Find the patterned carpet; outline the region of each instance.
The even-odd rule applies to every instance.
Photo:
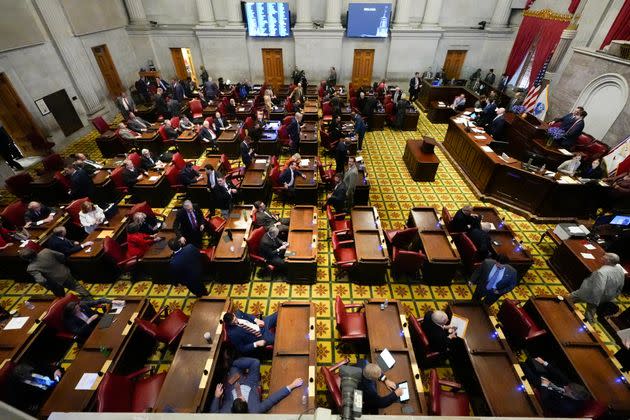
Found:
[[[251,313],[272,313],[280,302],[287,300],[305,300],[314,302],[317,314],[317,365],[331,365],[348,356],[354,361],[358,355],[341,355],[335,347],[335,326],[333,304],[336,295],[341,295],[346,302],[360,302],[371,297],[399,299],[408,313],[417,316],[423,315],[426,310],[444,307],[451,299],[471,299],[472,293],[464,279],[459,277],[451,286],[429,286],[421,284],[396,283],[390,277],[385,285],[368,286],[349,283],[345,277],[335,281],[332,253],[326,217],[320,217],[317,281],[314,285],[290,285],[284,282],[272,282],[255,277],[251,283],[234,285],[215,283],[208,285],[212,295],[230,296],[235,307]],[[402,161],[405,139],[428,135],[442,142],[447,126],[431,124],[422,112],[416,133],[389,130],[371,132],[366,135],[363,155],[368,169],[371,186],[370,203],[378,209],[384,229],[403,227],[410,208],[417,205],[433,206],[439,209],[444,205],[452,212],[466,204],[481,205],[445,156],[436,147],[436,152],[441,160],[435,183],[416,183],[410,177]],[[505,297],[523,300],[538,294],[565,294],[566,290],[547,265],[546,260],[552,251],[551,242],[545,241],[538,246],[539,236],[550,226],[531,223],[512,213],[500,210],[535,259],[534,265],[516,288]],[[182,308],[188,314],[196,299],[183,287],[155,284],[148,280],[132,283],[123,279],[113,284],[86,284],[87,288],[96,296],[126,295],[131,296],[148,296],[156,309],[164,305]],[[8,309],[21,305],[29,296],[44,293],[44,289],[36,285],[7,280],[0,280],[1,305]],[[96,135],[95,131],[68,147],[64,154],[81,151],[95,158],[101,157],[94,141]],[[173,355],[168,352],[162,357],[157,351],[149,362],[161,371],[168,370]],[[318,406],[327,405],[324,385],[318,373],[317,384]],[[288,218],[291,205],[283,206],[281,202],[272,201],[270,209]],[[596,329],[611,350],[616,350],[614,342],[597,324]],[[268,361],[263,367],[263,388],[267,391],[270,366]],[[68,352],[64,364],[69,365],[77,352],[75,347]],[[620,300],[623,308],[630,306],[630,296],[625,295]],[[442,368],[441,376],[452,377],[449,368]],[[178,205],[174,198],[169,207]],[[491,308],[496,312],[498,305]]]

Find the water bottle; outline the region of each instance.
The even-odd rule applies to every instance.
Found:
[[[385,299],[384,304],[384,308],[387,308],[388,306],[388,299]]]
[[[304,388],[302,398],[302,404],[303,406],[307,406],[308,402],[308,393],[309,387],[307,384]]]
[[[36,307],[28,300],[27,299],[24,303],[24,305],[27,309],[32,310]]]

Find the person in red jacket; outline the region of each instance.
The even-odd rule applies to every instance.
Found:
[[[155,235],[150,235],[140,232],[140,225],[135,222],[131,222],[127,228],[127,258],[138,257],[138,258],[142,257],[152,244],[164,239]]]

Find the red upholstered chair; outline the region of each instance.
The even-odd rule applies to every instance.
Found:
[[[128,191],[128,188],[124,180],[123,174],[124,168],[122,167],[116,167],[110,174],[110,178],[112,181],[116,190],[117,191],[125,195]]]
[[[322,146],[327,152],[331,153],[335,153],[339,140],[332,140],[327,130],[322,129],[321,131],[320,129],[320,142]]]
[[[127,259],[127,243],[121,244],[109,236],[108,236],[103,239],[103,248],[105,256],[111,260],[114,263],[118,273],[123,272],[132,272],[139,262],[139,258],[135,256]]]
[[[415,241],[419,240],[418,230],[415,226],[411,228],[409,228],[398,230],[385,230],[385,235],[386,243],[391,256],[394,247],[401,248],[406,248]]]
[[[336,296],[335,301],[335,313],[336,327],[339,332],[341,341],[350,342],[358,342],[366,340],[367,336],[367,326],[365,316],[365,312],[360,311],[365,308],[363,304],[344,304],[340,296]],[[359,309],[355,312],[349,311],[349,309]]]
[[[177,116],[175,116],[170,119],[171,126],[173,129],[177,129],[179,128],[180,118]]]
[[[537,324],[517,301],[509,299],[505,299],[502,303],[498,312],[497,317],[502,326],[503,331],[511,342],[515,342],[521,347],[526,346],[535,339],[547,335],[547,331],[537,325]]]
[[[5,360],[0,369],[0,400],[5,401],[11,396],[12,392],[15,392],[10,385],[16,363],[10,360]]]
[[[166,167],[164,174],[171,188],[177,193],[181,193],[185,192],[185,187],[180,181],[179,175],[181,171],[173,164]]]
[[[287,191],[283,184],[280,181],[280,177],[281,173],[279,167],[273,167],[271,170],[269,175],[271,182],[273,192],[277,195],[284,201],[286,198]]]
[[[421,251],[412,251],[401,248],[395,247],[393,249],[393,254],[391,266],[392,273],[395,277],[401,274],[407,274],[416,278],[423,264],[427,259],[425,254]]]
[[[249,130],[250,129],[254,126],[254,121],[252,117],[250,116],[249,116],[245,119],[244,123],[244,127]]]
[[[24,226],[25,222],[24,218],[27,208],[27,202],[20,200],[18,200],[13,202],[3,209],[0,215],[4,222],[8,223],[10,227],[17,228]]]
[[[259,254],[259,249],[262,238],[265,235],[266,231],[264,227],[260,227],[253,230],[250,234],[249,238],[247,239],[248,251],[251,263],[256,267],[262,267],[267,270],[272,276],[275,270],[275,266],[266,262],[265,258]]]
[[[439,379],[438,374],[436,369],[432,369],[430,373],[430,402],[429,409],[431,415],[446,416],[468,416],[470,413],[470,401],[468,395],[464,392],[456,392],[463,388],[459,383]],[[442,386],[449,387],[451,391],[446,391],[442,390]]]
[[[80,214],[82,204],[90,199],[86,197],[84,198],[76,199],[69,204],[63,209],[68,216],[69,216],[70,222],[73,226],[79,229],[83,230],[82,227],[79,214]]]
[[[223,154],[220,157],[220,163],[219,165],[222,170],[226,180],[228,180],[232,182],[236,188],[240,188],[241,183],[245,173],[246,167],[232,167],[227,155]]]
[[[217,238],[221,236],[226,224],[226,221],[222,216],[208,215],[208,217],[206,218],[209,228],[208,234],[213,237]]]
[[[60,154],[55,153],[45,157],[42,161],[42,163],[44,170],[52,172],[64,169],[64,161]]]
[[[346,359],[330,367],[322,366],[320,371],[328,390],[328,395],[330,402],[330,407],[332,407],[334,412],[340,413],[342,408],[342,403],[343,403],[341,391],[341,377],[337,372],[340,367],[349,363],[349,359]]]
[[[333,207],[327,204],[326,209],[326,213],[330,228],[331,232],[340,231],[348,231],[352,229],[352,223],[350,220],[346,220],[346,213],[335,213]]]
[[[128,210],[127,215],[131,216],[136,213],[140,212],[145,214],[149,220],[164,220],[164,216],[156,214],[152,209],[150,205],[145,201],[136,204]]]
[[[449,211],[446,207],[442,207],[442,213],[441,211],[442,219],[442,220],[449,233],[453,234],[454,232],[451,231],[452,216],[451,215]]]
[[[294,111],[293,103],[291,101],[289,97],[287,97],[284,103],[284,107],[287,113],[288,112],[293,113]]]
[[[213,117],[211,116],[208,117],[204,120],[209,123],[210,128],[211,130],[214,122],[214,121]]]
[[[480,266],[481,262],[478,257],[477,252],[477,248],[469,237],[466,233],[462,233],[453,237],[454,242],[460,254],[464,268],[467,273],[471,273]]]
[[[134,167],[139,168],[141,165],[141,155],[135,152],[128,154],[127,159],[128,159],[133,163]]]
[[[151,411],[155,404],[162,386],[166,377],[166,372],[144,377],[143,376],[151,371],[151,368],[147,367],[127,375],[120,375],[106,372],[98,388],[97,395],[97,412],[134,412],[138,413]]]
[[[90,121],[97,131],[102,135],[106,133],[111,130],[110,129],[109,124],[105,121],[103,117],[99,116]]]
[[[158,342],[164,343],[171,347],[180,336],[188,323],[189,317],[183,311],[177,309],[169,313],[169,307],[164,305],[154,317],[149,320],[145,320],[136,318],[135,322],[140,330],[155,338]],[[165,317],[161,318],[163,313]]]
[[[288,115],[283,118],[282,123],[281,125],[285,126],[290,124],[294,117],[293,115]]]
[[[582,133],[578,138],[574,146],[573,151],[577,152],[581,152],[586,156],[582,159],[589,161],[600,158],[607,154],[610,150],[610,147],[604,143],[595,139],[594,137],[586,133]]]
[[[422,320],[409,315],[408,319],[411,327],[410,333],[415,352],[422,358],[422,366],[433,366],[442,360],[443,354],[431,350],[428,338],[422,328]]]
[[[32,176],[27,172],[21,172],[6,179],[5,182],[6,187],[9,192],[17,197],[30,197],[31,189],[30,185],[33,180]]]
[[[180,169],[180,171],[185,168],[186,162],[181,153],[179,152],[174,153],[172,159],[172,164],[176,166],[179,171]]]
[[[41,320],[45,325],[52,329],[57,337],[67,340],[72,341],[76,339],[76,336],[72,333],[66,330],[63,322],[64,310],[67,304],[71,302],[79,302],[79,296],[72,294],[68,294],[62,298],[58,298],[53,301],[48,310]]]
[[[323,116],[332,116],[333,109],[329,101],[322,103],[322,110]],[[329,120],[331,119],[330,117]]]
[[[385,104],[385,114],[386,121],[390,124],[394,124],[396,120],[395,105],[393,102],[388,102],[390,103]]]
[[[71,182],[68,176],[64,175],[61,171],[56,171],[53,176],[53,177],[57,182],[63,192],[67,194],[70,191],[71,187]]]
[[[270,158],[270,166],[273,167],[278,167],[279,165],[278,157],[276,155],[272,155]]]
[[[164,125],[163,125],[159,127],[158,132],[162,141],[162,146],[167,147],[175,146],[175,140],[173,139],[169,139],[169,137],[167,133]]]
[[[203,116],[203,107],[200,100],[196,99],[192,99],[188,104],[190,109],[191,115],[192,120],[200,120]]]
[[[333,247],[333,252],[335,259],[335,265],[337,269],[337,276],[344,272],[350,273],[357,265],[357,257],[354,240],[349,239],[349,231],[334,231],[331,239]]]
[[[582,408],[573,415],[573,418],[589,418],[594,420],[607,419],[608,407],[596,400],[592,399],[583,402]],[[534,387],[533,391],[535,396],[543,409],[543,413],[544,417],[562,417],[563,413],[558,413],[548,407],[546,408],[542,405],[540,393],[538,389]]]
[[[319,173],[321,181],[325,186],[325,187],[330,189],[334,188],[334,179],[335,171],[332,167],[332,163],[328,165],[328,168],[326,169],[319,158],[320,157],[315,158]]]

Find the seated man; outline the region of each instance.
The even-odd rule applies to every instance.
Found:
[[[267,230],[274,226],[278,228],[280,236],[286,239],[288,235],[288,227],[291,221],[287,218],[281,218],[268,212],[265,203],[261,201],[257,201],[253,203],[256,210],[255,217],[254,226],[259,227],[263,226]]]
[[[124,123],[120,122],[122,123],[119,123],[117,133],[118,131],[118,136],[125,140],[134,140],[141,137],[141,134],[138,133],[126,127]]]
[[[342,176],[339,172],[334,175],[335,186],[331,194],[327,197],[326,205],[330,205],[334,208],[336,213],[341,213],[344,211],[347,197],[347,188],[345,184],[342,180]]]
[[[170,139],[174,140],[177,139],[179,135],[177,130],[176,129],[172,127],[171,122],[168,118],[167,120],[164,120],[164,124],[165,132],[167,136],[167,139],[172,140]]]
[[[425,314],[422,325],[422,329],[428,339],[430,348],[434,351],[441,353],[445,353],[449,350],[452,340],[456,338],[456,327],[449,326],[449,317],[445,312],[438,310],[434,311],[427,311]]]
[[[136,116],[133,112],[129,112],[129,117],[127,121],[127,126],[132,130],[136,132],[145,132],[152,125],[148,121]]]
[[[275,343],[275,332],[270,330],[275,330],[277,319],[277,313],[273,313],[262,320],[252,315],[237,310],[235,313],[227,312],[223,317],[224,325],[231,343],[240,354],[247,355],[256,351],[254,349]]]
[[[280,270],[284,269],[286,264],[285,261],[285,253],[290,243],[282,241],[278,238],[279,230],[276,226],[271,226],[263,237],[260,243],[259,248],[260,253],[265,259],[267,263],[276,267]]]
[[[264,413],[268,411],[277,403],[288,396],[294,388],[299,388],[303,383],[302,378],[297,378],[290,384],[270,394],[268,398],[261,401],[261,397],[259,389],[261,379],[260,370],[260,361],[256,359],[247,357],[241,357],[234,361],[229,371],[226,384],[221,383],[217,384],[211,406],[210,413]],[[222,405],[220,401],[223,396]]]
[[[69,195],[71,200],[74,200],[86,197],[91,198],[95,195],[95,187],[91,177],[83,168],[82,163],[75,162],[65,168],[64,173],[70,177],[70,186]]]
[[[52,209],[35,201],[33,201],[28,204],[27,209],[24,216],[25,222],[24,228],[27,228],[33,225],[37,225],[37,222],[47,223],[53,220],[54,216],[54,213]]]
[[[456,96],[453,102],[450,106],[453,110],[460,112],[465,110],[466,104],[466,99],[465,94],[461,94],[457,96]]]
[[[363,398],[364,410],[373,411],[380,409],[385,408],[398,401],[403,392],[402,388],[398,388],[395,382],[386,378],[381,369],[377,364],[367,362],[367,360],[360,360],[357,364],[358,367],[363,369],[363,376],[357,388],[363,392]],[[390,391],[386,396],[379,396],[376,384],[377,380],[383,382]]]
[[[157,169],[164,168],[165,164],[159,160],[155,158],[155,156],[147,149],[142,149],[141,152],[141,166],[140,164],[142,170],[147,171],[151,169]]]
[[[203,143],[211,143],[211,148],[218,148],[217,140],[217,136],[214,131],[210,129],[210,124],[208,121],[204,121],[201,128],[199,132],[199,137]]]
[[[122,175],[125,185],[129,188],[133,187],[134,185],[144,177],[143,171],[135,167],[133,163],[130,159],[126,159],[123,163],[124,165],[124,169]]]
[[[80,338],[85,338],[92,330],[96,323],[95,321],[99,318],[99,315],[93,311],[92,307],[94,302],[91,303],[71,301],[64,307],[63,320],[64,328],[69,332]]]
[[[558,141],[560,146],[568,149],[572,149],[576,143],[578,138],[582,133],[585,126],[584,119],[588,114],[583,108],[579,107],[575,114],[575,118],[571,124],[566,127],[565,134]]]
[[[180,121],[179,126],[181,130],[189,130],[194,128],[194,125],[189,119],[186,115],[182,115],[180,119]]]
[[[53,235],[46,241],[46,247],[53,250],[61,253],[66,257],[85,248],[89,247],[94,244],[92,241],[88,241],[81,243],[77,241],[73,241],[67,238],[66,237],[66,228],[63,226],[58,226],[53,229]]]
[[[18,363],[12,371],[7,381],[2,387],[7,390],[4,401],[12,406],[17,408],[36,417],[42,405],[46,400],[52,390],[61,379],[64,371],[60,364],[33,363],[33,361]]]
[[[496,260],[488,258],[484,260],[479,268],[473,273],[469,282],[469,287],[476,283],[477,287],[473,295],[473,300],[480,301],[483,299],[483,303],[489,306],[496,302],[500,296],[505,294],[512,290],[518,283],[518,276],[517,272],[514,268],[507,264],[507,257],[501,254],[496,256]]]
[[[181,184],[186,187],[199,181],[203,178],[203,175],[198,172],[193,166],[193,161],[187,161],[185,167],[180,171],[179,177]]]
[[[468,232],[472,229],[477,228],[477,229],[481,228],[481,217],[473,212],[473,206],[467,205],[458,210],[454,215],[450,224],[449,229],[454,232]]]

